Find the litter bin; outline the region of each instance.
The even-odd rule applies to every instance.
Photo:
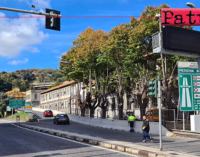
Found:
[[[20,116],[16,116],[16,122],[20,122]]]

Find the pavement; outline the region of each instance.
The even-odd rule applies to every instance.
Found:
[[[13,125],[14,121],[0,120],[0,156],[3,157],[3,156],[10,157],[23,157],[21,156],[28,157],[64,157],[107,157],[130,157],[128,156],[138,157],[137,155],[133,155],[109,149],[86,144],[81,142],[75,141],[69,139],[51,135],[24,128],[23,128]]]
[[[200,140],[198,139],[187,138],[177,137],[169,137],[163,136],[163,145],[164,151],[159,152],[159,137],[154,135],[153,134],[154,142],[152,143],[148,141],[146,142],[148,143],[142,143],[142,134],[138,133],[133,133],[102,128],[98,127],[94,127],[80,124],[78,123],[72,122],[68,125],[61,125],[63,124],[57,125],[53,124],[53,118],[51,117],[42,117],[42,113],[34,111],[35,115],[36,113],[40,119],[40,123],[26,123],[26,125],[30,125],[44,128],[48,129],[52,129],[58,131],[62,131],[66,133],[75,133],[80,136],[84,136],[90,138],[88,139],[93,139],[98,138],[99,141],[104,141],[121,145],[121,146],[125,146],[128,148],[134,148],[138,150],[142,150],[151,152],[153,151],[158,154],[163,154],[170,156],[177,156],[175,157],[182,156],[200,156],[200,146],[199,148]]]

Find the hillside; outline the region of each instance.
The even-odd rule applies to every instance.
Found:
[[[0,91],[7,91],[11,90],[13,86],[16,87],[20,87],[21,92],[22,91],[25,91],[31,89],[33,89],[33,87],[29,86],[29,83],[33,83],[50,82],[55,82],[60,83],[66,81],[66,79],[64,75],[62,74],[57,70],[48,68],[49,69],[37,69],[33,68],[31,69],[23,70],[19,70],[12,72],[8,73],[4,71],[0,72]]]

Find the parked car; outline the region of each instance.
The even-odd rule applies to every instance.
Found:
[[[69,118],[67,114],[58,114],[54,117],[53,121],[55,125],[56,123],[58,125],[60,123],[69,124]]]
[[[43,117],[47,117],[48,116],[53,117],[53,112],[50,110],[45,110],[43,113]]]

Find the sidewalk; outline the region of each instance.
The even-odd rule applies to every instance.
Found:
[[[200,139],[200,132],[191,131],[187,130],[180,130],[172,129],[171,131],[174,135],[174,136],[178,137],[193,138]]]
[[[165,150],[163,151],[159,151],[159,149],[135,144],[132,142],[121,141],[113,140],[102,138],[86,135],[76,133],[72,133],[67,131],[63,131],[54,129],[46,128],[39,126],[29,125],[22,123],[18,123],[14,124],[16,125],[41,132],[57,136],[62,136],[60,137],[66,138],[77,141],[99,146],[117,150],[120,151],[138,155],[146,156],[169,157],[173,157],[171,156],[178,157],[195,157],[194,155],[183,153],[172,151]]]

